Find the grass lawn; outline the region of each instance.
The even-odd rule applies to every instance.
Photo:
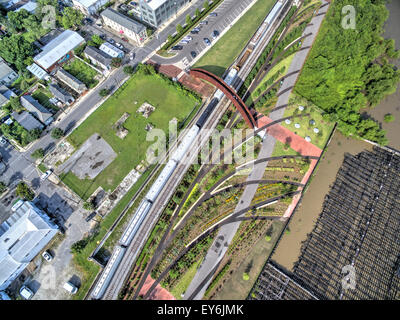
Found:
[[[290,106],[285,109],[284,118],[296,114],[307,113],[311,114],[306,117],[292,119],[291,125],[284,122],[281,123],[281,125],[289,129],[298,135],[304,138],[308,135],[311,139],[311,143],[322,149],[325,145],[328,138],[332,130],[333,130],[334,124],[323,120],[322,114],[319,109],[315,106],[305,101],[301,101],[301,99],[296,99],[300,101],[294,103]],[[305,107],[303,111],[300,111],[298,108],[299,104]],[[315,121],[315,125],[311,125],[310,123],[311,119]],[[319,132],[317,133],[313,132],[314,128],[318,128]],[[300,124],[300,128],[295,128],[296,123]]]
[[[96,86],[98,82],[98,80],[94,79],[98,74],[98,72],[80,60],[78,59],[74,59],[63,66],[63,70],[64,69],[71,74],[84,83],[88,88],[92,88]]]
[[[181,278],[171,291],[171,292],[176,299],[181,300],[182,298],[181,294],[185,292],[189,286],[197,271],[197,269],[200,264],[202,260],[203,259],[200,259],[192,265]]]
[[[56,112],[58,109],[58,107],[49,102],[49,99],[52,98],[52,95],[49,90],[41,87],[39,87],[32,95],[32,97],[39,101],[40,105],[41,104],[49,110],[53,110]]]
[[[100,134],[117,154],[117,158],[94,179],[79,179],[73,173],[69,172],[61,177],[63,181],[84,199],[90,196],[98,186],[102,186],[104,190],[113,190],[131,170],[146,158],[146,151],[153,141],[146,141],[147,132],[144,127],[149,123],[153,124],[155,128],[162,129],[167,133],[169,122],[175,116],[179,121],[184,119],[197,105],[197,100],[178,89],[166,80],[157,75],[145,75],[137,73],[130,78],[117,93],[112,96],[87,119],[68,137],[68,141],[78,148],[94,133]],[[112,127],[126,111],[131,115],[123,125],[129,132],[125,139],[119,139]],[[148,119],[135,111],[146,101],[156,108]]]
[[[274,0],[258,0],[224,35],[218,41],[195,65],[195,67],[201,67],[219,76],[221,76],[239,54],[251,37],[256,31],[272,7],[277,2]]]
[[[275,157],[285,155],[298,155],[298,153],[294,150],[289,147],[286,151],[284,143],[280,142],[281,141],[276,140],[274,149],[272,153],[271,157]]]

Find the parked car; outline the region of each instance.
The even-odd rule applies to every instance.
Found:
[[[206,45],[210,46],[211,45],[211,41],[207,38],[204,38],[203,40]]]
[[[213,39],[216,39],[219,35],[219,31],[218,30],[214,30],[212,36]]]
[[[1,146],[5,146],[7,143],[6,137],[5,139],[2,135],[2,137],[0,137],[0,144]]]
[[[181,39],[184,40],[191,41],[193,38],[190,36],[186,36],[183,38]]]
[[[199,25],[207,25],[208,23],[208,21],[206,20],[204,20],[200,22]]]
[[[109,41],[108,42],[111,44],[115,44],[115,41],[111,38],[107,40]]]
[[[183,39],[179,42],[180,45],[187,44],[191,41]]]
[[[125,47],[123,45],[117,42],[117,43],[114,44],[120,49],[123,49]]]
[[[19,292],[22,298],[27,299],[25,300],[30,300],[33,296],[34,294],[31,289],[30,290],[27,286],[23,285],[25,286],[22,286]]]
[[[183,46],[181,45],[176,45],[171,48],[173,50],[182,50],[183,48]]]
[[[130,60],[133,60],[135,58],[135,54],[136,53],[132,52],[130,54]]]
[[[198,55],[197,54],[195,51],[191,51],[190,53],[193,59],[194,58]]]
[[[193,34],[197,34],[200,32],[196,30],[191,30],[190,33]]]
[[[96,215],[97,214],[95,210],[94,212],[93,212],[86,217],[85,220],[87,222],[88,222],[93,219]]]
[[[128,39],[124,37],[122,37],[122,39],[123,41],[128,42]]]
[[[106,40],[106,34],[102,34],[98,36],[103,40]]]
[[[78,290],[78,288],[70,282],[69,281],[64,284],[63,288],[71,294],[75,294]]]
[[[53,260],[53,257],[47,250],[42,253],[42,257],[47,261],[49,262]]]
[[[44,173],[43,174],[42,173],[41,180],[45,180],[49,177],[52,172],[52,170],[50,169],[48,170]]]
[[[212,12],[211,11],[210,16],[216,17],[218,14],[216,12]]]

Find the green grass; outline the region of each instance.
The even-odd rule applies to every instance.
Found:
[[[185,292],[189,286],[197,271],[197,269],[200,264],[202,260],[203,259],[200,259],[191,266],[181,278],[177,284],[175,285],[171,291],[172,294],[176,299],[181,300],[182,298],[181,294]]]
[[[97,71],[78,59],[74,59],[68,63],[63,66],[63,70],[64,69],[71,74],[84,83],[88,88],[92,88],[96,86],[99,80],[93,79],[98,75]]]
[[[171,83],[157,75],[148,75],[136,74],[126,82],[121,90],[112,96],[87,119],[68,137],[68,141],[78,148],[94,133],[100,134],[110,145],[117,155],[113,162],[107,167],[94,179],[80,179],[70,172],[61,176],[62,180],[84,200],[89,196],[100,186],[105,190],[114,190],[124,177],[145,158],[147,149],[154,142],[146,140],[147,132],[144,127],[149,123],[167,133],[169,121],[175,117],[179,120],[184,120],[197,104],[196,98],[187,95],[182,91],[171,85]],[[130,116],[123,125],[129,132],[125,139],[119,139],[112,127],[121,116],[127,111]],[[155,107],[155,111],[147,119],[135,111],[146,101]]]
[[[53,96],[47,88],[46,89],[39,87],[32,95],[33,98],[37,100],[41,104],[49,110],[52,110],[57,111],[58,109],[58,107],[49,102],[49,99]]]
[[[280,142],[281,141],[276,140],[274,149],[272,153],[271,157],[275,157],[285,155],[298,155],[298,153],[294,150],[289,147],[288,150],[285,150],[285,146],[284,143]]]
[[[334,123],[330,123],[323,119],[322,113],[320,111],[317,107],[310,104],[299,102],[301,103],[294,103],[293,105],[286,108],[283,117],[287,117],[296,114],[310,114],[310,116],[299,118],[292,119],[291,125],[284,122],[281,123],[281,125],[289,129],[296,134],[304,138],[308,135],[311,139],[311,143],[322,149],[325,145],[328,138],[334,126]],[[298,108],[299,105],[303,105],[305,108],[302,112]],[[299,129],[295,128],[295,123],[299,123],[301,127]],[[315,125],[310,125],[310,120],[315,120]],[[319,132],[318,134],[313,131],[314,128],[318,128]]]
[[[277,2],[274,0],[258,0],[229,30],[224,35],[195,65],[195,67],[201,67],[219,76],[221,76],[239,54],[251,37],[255,32],[272,7]]]

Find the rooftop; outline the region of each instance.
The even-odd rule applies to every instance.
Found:
[[[106,17],[111,20],[128,29],[133,31],[137,34],[141,32],[146,29],[144,25],[110,8],[108,8],[102,12],[100,16]]]
[[[21,102],[21,105],[33,114],[34,114],[36,118],[37,118],[44,123],[49,119],[52,115],[49,111],[30,95],[25,95],[20,98]]]
[[[87,46],[84,51],[85,54],[99,62],[104,65],[108,65],[111,63],[112,57],[108,55],[104,52],[100,50],[95,47],[89,46]]]
[[[15,71],[14,70],[8,66],[6,62],[4,60],[0,60],[0,79],[1,79],[7,76],[11,73]]]
[[[34,61],[42,67],[42,68],[47,69],[49,68],[68,53],[84,42],[84,38],[81,37],[78,33],[71,30],[66,30],[42,48],[42,52],[34,57]]]
[[[27,130],[29,131],[38,128],[42,129],[44,126],[34,117],[28,112],[24,111],[19,114],[18,113],[14,111],[11,115],[19,124]]]
[[[18,208],[13,215],[13,219],[9,219],[2,224],[2,233],[0,236],[0,290],[5,289],[25,268],[28,264],[48,243],[57,233],[57,226],[54,225],[47,216],[30,202],[24,202],[22,206]]]

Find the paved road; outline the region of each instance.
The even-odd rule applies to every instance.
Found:
[[[184,299],[191,299],[198,300],[202,298],[212,279],[212,275],[206,282],[211,270],[215,269],[224,256],[241,222],[241,221],[227,224],[221,227],[211,247],[208,251],[205,258],[188,288],[185,293]],[[288,70],[288,73],[301,69],[304,63],[310,49],[316,36],[323,19],[325,15],[318,16],[319,13],[326,13],[328,8],[326,4],[313,19],[310,26],[305,29],[303,34],[314,33],[303,42],[302,47],[307,49],[297,52]],[[299,74],[298,72],[285,79],[280,91],[284,93],[279,96],[277,106],[286,105],[289,101],[290,94]],[[245,189],[234,212],[238,212],[250,206],[252,200],[258,187],[258,184],[250,184]],[[276,140],[271,136],[267,135],[262,144],[258,159],[262,159],[271,156],[275,145]],[[246,181],[261,180],[268,162],[256,164]],[[283,117],[285,107],[269,115],[272,120],[277,120]],[[327,1],[322,0],[323,6]]]

